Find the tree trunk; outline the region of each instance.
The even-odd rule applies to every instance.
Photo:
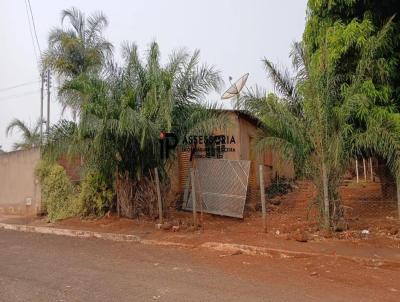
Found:
[[[329,228],[330,225],[329,220],[329,200],[328,183],[328,179],[326,166],[324,162],[322,164],[322,173],[323,193],[323,203],[324,209],[324,223],[326,228]]]

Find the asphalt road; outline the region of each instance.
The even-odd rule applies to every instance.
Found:
[[[329,301],[342,301],[346,295],[360,301],[374,300],[373,295],[367,292],[362,296],[355,296],[353,289],[342,284],[337,285],[336,292],[334,287],[330,287],[331,293],[324,289],[325,283],[315,282],[313,286],[307,287],[310,282],[305,279],[296,277],[295,273],[281,264],[274,266],[274,262],[252,266],[259,272],[266,272],[260,278],[252,278],[252,273],[230,271],[227,267],[234,266],[250,267],[248,256],[240,255],[231,257],[232,261],[220,255],[207,255],[207,252],[183,250],[131,243],[123,243],[90,239],[80,239],[57,236],[7,231],[0,231],[0,301],[156,301]]]
[[[132,243],[120,243],[91,239],[79,239],[47,235],[6,231],[0,231],[0,301],[156,301],[267,301],[273,294],[267,287],[244,281],[212,268],[206,268],[196,264],[190,253],[176,249],[155,247]]]

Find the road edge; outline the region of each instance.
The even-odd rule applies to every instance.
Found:
[[[352,256],[327,254],[311,252],[303,252],[280,249],[231,243],[211,242],[206,242],[199,245],[188,244],[166,241],[143,239],[136,235],[112,233],[106,233],[83,230],[65,229],[50,227],[34,226],[0,223],[0,229],[15,231],[34,233],[55,235],[87,239],[92,238],[120,242],[132,242],[150,245],[190,249],[201,248],[227,253],[225,256],[241,254],[266,256],[272,258],[288,259],[299,258],[324,257],[347,260],[363,265],[375,267],[400,269],[400,262],[381,258],[372,258]]]

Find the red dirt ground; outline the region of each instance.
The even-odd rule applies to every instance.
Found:
[[[368,202],[366,208],[360,200],[346,198],[345,204],[353,209],[352,215],[348,217],[350,227],[348,231],[328,233],[320,229],[312,211],[308,211],[308,205],[314,194],[312,186],[306,182],[299,182],[295,191],[281,197],[281,206],[269,206],[267,217],[267,233],[262,232],[262,222],[260,213],[252,213],[243,219],[237,219],[206,214],[198,215],[201,225],[200,229],[194,230],[192,226],[192,216],[189,212],[169,211],[167,221],[173,225],[179,225],[179,232],[174,232],[170,230],[155,230],[155,224],[159,221],[148,219],[126,219],[113,216],[92,220],[82,220],[78,218],[68,219],[51,224],[47,224],[44,219],[33,221],[31,224],[106,232],[136,234],[145,239],[154,239],[185,243],[196,245],[209,241],[252,245],[308,252],[315,252],[333,255],[337,254],[352,256],[379,258],[385,258],[400,261],[400,236],[399,232],[400,222],[394,216],[396,211],[392,204],[376,202],[378,206],[371,211],[370,206],[374,203]],[[349,196],[362,188],[343,188],[345,196]],[[307,239],[306,243],[297,241],[299,234]],[[362,230],[368,230],[369,234],[363,234]]]

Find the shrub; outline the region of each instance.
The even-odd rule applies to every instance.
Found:
[[[74,186],[69,179],[64,168],[58,164],[42,160],[36,165],[35,173],[41,183],[42,195],[42,208],[47,214],[50,221],[53,221],[79,215],[82,216],[103,216],[111,206],[114,195],[113,190],[109,187],[99,171],[89,171],[80,186]]]
[[[35,171],[41,184],[42,194],[42,203],[48,215],[49,220],[52,221],[63,219],[77,215],[81,212],[82,208],[78,200],[74,195],[74,188],[69,179],[63,167],[57,164],[41,161],[37,166]]]
[[[41,185],[41,210],[43,213],[47,213],[47,208],[46,204],[47,196],[47,190],[45,185],[44,184],[45,179],[48,177],[52,168],[53,164],[43,160],[39,161],[35,168],[35,174],[38,178]]]
[[[39,179],[40,183],[42,183],[46,177],[50,174],[50,171],[52,167],[54,164],[44,160],[40,160],[42,161],[39,161],[35,168],[35,174]]]
[[[80,203],[82,207],[82,216],[103,216],[110,207],[114,196],[112,189],[108,186],[104,178],[100,172],[96,171],[89,171],[86,175],[81,185],[81,191],[78,198]]]

